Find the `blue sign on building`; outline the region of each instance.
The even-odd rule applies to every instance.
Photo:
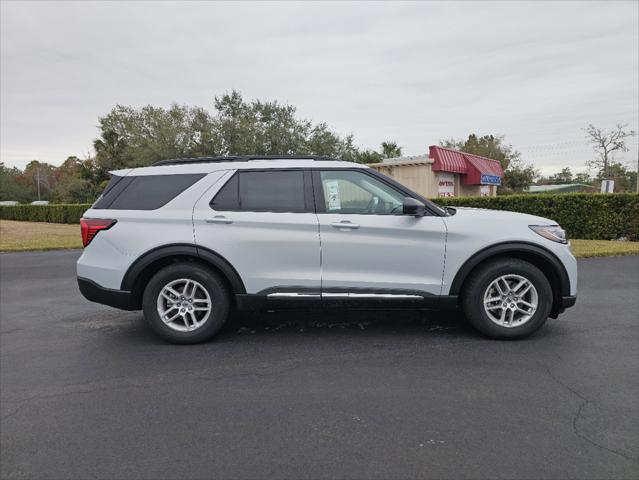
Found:
[[[481,184],[492,185],[501,185],[501,177],[499,176],[485,174],[481,174]]]

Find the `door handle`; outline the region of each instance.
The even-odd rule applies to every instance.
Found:
[[[331,223],[331,226],[335,228],[346,229],[357,229],[360,227],[359,224],[356,224],[346,220],[342,220],[344,221]]]
[[[222,215],[218,215],[214,217],[205,219],[206,223],[223,224],[232,224],[233,222],[232,220]]]

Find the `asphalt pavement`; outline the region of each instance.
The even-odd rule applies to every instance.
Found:
[[[639,256],[581,260],[578,304],[531,338],[511,343],[485,339],[469,328],[459,316],[418,313],[321,311],[263,315],[233,319],[215,340],[196,346],[166,345],[146,330],[140,312],[124,312],[90,303],[80,296],[75,280],[76,251],[0,255],[0,477],[5,478],[571,478],[639,478]]]

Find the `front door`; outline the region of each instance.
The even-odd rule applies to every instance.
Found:
[[[352,170],[329,169],[313,171],[314,187],[320,230],[322,278],[322,296],[378,296],[382,298],[440,295],[444,263],[446,228],[442,217],[431,215],[418,217],[402,214],[402,206],[405,194],[362,169]]]
[[[269,170],[240,170],[230,173],[221,181],[226,183],[219,189],[215,186],[196,203],[193,216],[196,244],[200,247],[207,248],[222,256],[237,270],[249,294],[277,295],[283,293],[320,295],[320,249],[317,217],[314,212],[310,174],[301,170]]]

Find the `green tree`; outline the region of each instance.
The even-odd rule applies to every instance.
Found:
[[[382,154],[373,150],[368,149],[358,152],[355,160],[357,163],[368,164],[374,163],[378,163],[382,162],[384,158]]]
[[[586,173],[579,173],[575,174],[574,179],[574,183],[584,184],[589,185],[592,183],[592,178],[590,177],[589,173],[585,172]]]
[[[16,180],[21,187],[26,191],[29,201],[38,200],[52,200],[52,193],[55,188],[56,180],[54,173],[56,167],[44,162],[40,162],[36,160],[31,160],[27,165],[22,173],[18,176]]]
[[[86,203],[93,202],[99,195],[106,184],[106,180],[101,180],[96,167],[95,160],[91,158],[83,160],[71,155],[60,166],[56,167],[52,165],[34,160],[27,165],[23,171],[15,167],[9,168],[0,163],[0,200],[13,200],[23,203],[29,203],[38,199],[38,179],[40,184],[40,200],[48,200],[57,203]]]
[[[101,138],[94,140],[93,144],[96,154],[96,165],[102,177],[107,178],[109,170],[126,167],[129,160],[125,157],[127,150],[127,145],[124,139],[120,137],[119,133],[107,127],[103,127],[102,131]]]
[[[539,173],[534,167],[533,165],[524,163],[520,158],[512,159],[510,160],[508,168],[504,171],[504,175],[499,193],[504,194],[519,192],[526,190],[532,184]]]
[[[374,150],[369,149],[358,151],[355,155],[354,161],[365,164],[376,163],[380,163],[385,159],[396,158],[402,156],[402,149],[396,142],[390,141],[381,142],[380,150],[379,152]]]
[[[558,173],[553,174],[547,177],[539,177],[534,183],[542,185],[553,184],[567,184],[572,183],[589,185],[593,182],[588,172],[573,174],[570,167],[565,167]]]
[[[55,169],[54,174],[56,181],[52,196],[53,201],[57,203],[91,203],[98,197],[101,191],[100,178],[93,174],[88,174],[88,169],[92,168],[92,163],[88,160],[81,160],[75,156],[69,156],[61,165]]]
[[[234,91],[214,99],[216,113],[213,119],[214,127],[219,136],[220,150],[218,154],[225,155],[237,155],[250,154],[267,155],[310,154],[331,156],[346,159],[354,159],[357,153],[352,135],[341,137],[330,129],[326,123],[314,124],[310,121],[296,118],[296,107],[286,104],[281,104],[276,101],[266,102],[255,100],[248,102],[244,100],[239,92]]]
[[[539,177],[536,183],[543,185],[564,185],[568,183],[572,183],[576,180],[569,166],[561,169],[561,172],[552,174],[547,177]]]
[[[168,109],[148,105],[140,109],[119,105],[99,120],[101,135],[94,143],[98,167],[104,172],[113,169],[136,166],[146,166],[163,159],[208,155],[220,148],[214,126],[211,117],[203,108],[173,105]]]
[[[637,172],[629,170],[626,166],[619,162],[613,162],[615,161],[609,163],[608,168],[606,173],[603,168],[598,172],[597,179],[599,182],[606,179],[615,180],[614,191],[618,193],[623,192],[635,192],[637,183]]]
[[[500,161],[499,162],[505,171],[512,161],[520,159],[521,155],[518,151],[514,150],[512,146],[504,142],[504,136],[496,135],[486,135],[479,137],[475,134],[470,134],[467,140],[459,140],[451,139],[440,142],[443,147],[450,148]]]
[[[32,194],[29,190],[25,189],[23,184],[19,180],[23,173],[21,170],[15,167],[6,167],[4,163],[0,163],[0,200],[5,201],[17,201],[21,203],[29,202],[33,200]]]
[[[402,149],[396,142],[392,141],[385,141],[387,142],[382,142],[381,147],[381,155],[385,158],[392,158],[401,157],[402,153]]]
[[[569,167],[565,167],[560,172],[549,177],[549,183],[554,184],[569,184],[573,182],[573,175],[571,170]]]
[[[245,101],[238,91],[233,92],[214,98],[215,113],[211,113],[200,107],[190,107],[173,104],[169,109],[147,106],[140,109],[119,105],[99,120],[101,135],[94,142],[97,166],[104,177],[109,169],[148,165],[163,159],[205,156],[254,154],[263,155],[310,154],[333,156],[351,160],[356,158],[357,152],[352,135],[341,137],[324,123],[315,124],[310,121],[297,118],[295,106],[275,102]]]

